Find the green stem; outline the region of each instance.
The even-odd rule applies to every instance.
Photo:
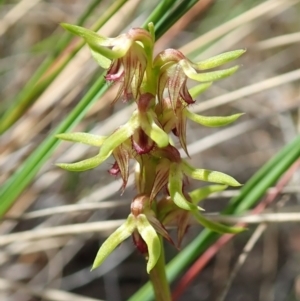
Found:
[[[163,242],[161,238],[161,253],[157,263],[153,269],[151,271],[149,276],[155,293],[155,300],[158,301],[171,301],[171,296],[169,284],[166,276],[166,272],[165,257]]]

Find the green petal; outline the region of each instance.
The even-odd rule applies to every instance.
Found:
[[[210,58],[206,60],[202,61],[198,63],[193,64],[196,68],[200,70],[204,70],[214,68],[222,65],[226,63],[236,59],[246,52],[246,50],[245,49],[241,49],[239,50],[238,50],[227,52],[221,54]]]
[[[139,127],[138,121],[136,117],[136,114],[134,113],[130,120],[124,125],[118,128],[116,131],[106,138],[101,148],[99,155],[103,157],[108,158],[113,151],[121,144],[126,141],[129,137],[133,135],[134,131]]]
[[[100,136],[92,134],[81,132],[75,132],[73,133],[65,133],[57,134],[55,137],[59,139],[73,142],[77,142],[93,146],[100,147],[103,143],[107,137],[105,136]]]
[[[243,113],[241,113],[223,117],[214,116],[212,117],[199,115],[191,112],[185,108],[184,113],[188,118],[197,123],[208,127],[218,127],[225,126],[233,122],[239,118],[241,116],[245,114]]]
[[[108,158],[111,154],[117,147],[128,139],[134,132],[138,125],[136,114],[133,115],[130,120],[124,125],[117,129],[114,133],[107,137],[103,143],[99,153],[97,156],[75,163],[68,164],[66,163],[61,163],[55,164],[64,169],[71,171],[83,171],[97,167],[99,165]]]
[[[157,125],[153,118],[152,113],[148,112],[146,114],[140,114],[140,119],[139,117],[141,127],[147,135],[148,136],[157,144],[159,148],[163,148],[167,146],[169,143],[169,138],[168,134],[164,132],[164,130]]]
[[[240,227],[234,227],[226,226],[222,224],[211,221],[202,216],[199,212],[194,211],[193,214],[197,221],[205,227],[208,228],[213,231],[220,233],[229,233],[236,234],[242,232],[246,230],[246,228]]]
[[[240,186],[242,185],[238,182],[232,177],[228,175],[221,172],[208,170],[204,169],[196,169],[191,166],[184,160],[183,159],[182,164],[184,173],[186,174],[193,179],[222,184],[230,186]]]
[[[137,125],[131,124],[130,120],[128,123],[118,129],[111,135],[107,137],[103,143],[99,153],[97,156],[75,163],[67,164],[69,163],[61,163],[55,164],[58,166],[69,171],[83,171],[97,167],[99,165],[109,157],[116,148],[130,137],[133,133]]]
[[[228,186],[226,185],[211,185],[204,187],[194,190],[191,192],[189,194],[191,198],[193,203],[195,204],[201,201],[207,197],[211,194],[213,194],[213,193],[225,190]]]
[[[159,238],[155,230],[149,222],[144,214],[140,214],[137,218],[137,228],[139,233],[142,237],[145,242],[146,242],[148,249],[148,254],[149,256],[147,264],[147,270],[148,274],[153,269],[157,262],[161,253],[161,243]]]
[[[197,210],[197,206],[190,202],[186,199],[182,192],[182,173],[180,169],[180,165],[176,164],[172,164],[170,168],[169,179],[169,185],[168,185],[171,198],[176,205],[181,208],[188,211],[193,210]]]
[[[136,228],[135,221],[134,217],[130,214],[124,224],[122,225],[111,234],[102,245],[99,250],[97,254],[93,264],[92,269],[93,270],[101,265],[103,262],[118,245],[131,235],[135,228]]]

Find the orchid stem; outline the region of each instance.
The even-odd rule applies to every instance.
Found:
[[[170,288],[166,275],[165,255],[163,242],[161,238],[161,253],[156,265],[155,266],[150,272],[149,276],[155,293],[155,300],[158,301],[171,301],[171,297]]]

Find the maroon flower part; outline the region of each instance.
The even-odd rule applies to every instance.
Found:
[[[154,141],[149,138],[142,129],[138,129],[133,135],[131,138],[132,142],[132,146],[138,155],[141,155],[149,153],[153,148],[154,146]]]
[[[154,156],[158,158],[160,158],[159,162],[156,167],[155,174],[155,178],[151,192],[150,198],[151,202],[163,188],[167,188],[167,186],[169,179],[170,167],[172,163],[179,164],[181,161],[180,153],[179,152],[174,146],[170,145],[168,145],[168,146],[162,149],[157,149],[151,154]]]
[[[114,176],[118,176],[120,174],[120,170],[119,166],[117,162],[116,161],[108,171],[110,175]]]
[[[143,81],[145,72],[148,63],[148,58],[146,52],[152,53],[153,41],[151,35],[145,30],[136,28],[131,30],[126,34],[124,34],[114,39],[112,50],[116,52],[117,57],[113,59],[106,75],[106,80],[115,83],[120,83],[120,88],[114,101],[122,97],[126,101],[133,99],[137,99],[141,93],[140,92],[141,85]]]
[[[120,59],[113,60],[109,68],[105,77],[105,78],[107,81],[116,82],[118,81],[123,77],[124,73],[123,67]]]
[[[147,245],[141,236],[138,231],[134,231],[132,234],[132,236],[133,242],[137,250],[143,255],[148,253],[148,249]]]
[[[165,197],[158,202],[157,210],[158,214],[158,218],[164,226],[171,226],[171,227],[175,226],[177,229],[177,248],[180,248],[183,238],[187,231],[190,225],[191,214],[190,212],[180,208],[175,205],[173,201],[170,197]]]
[[[186,59],[184,55],[180,51],[172,49],[167,49],[158,54],[154,62],[154,66],[159,66],[160,69],[158,81],[158,87],[157,91],[158,99],[160,103],[164,102],[164,93],[166,89],[168,97],[170,99],[171,107],[173,108],[174,112],[178,106],[178,101],[187,105],[195,102],[194,101],[189,92],[187,86],[187,78],[188,78],[179,62]]]
[[[164,130],[168,133],[172,132],[176,136],[178,137],[181,146],[188,156],[188,152],[186,144],[186,126],[187,118],[184,111],[187,105],[184,105],[181,101],[177,100],[175,111],[173,110],[170,98],[166,97],[167,98],[163,98],[161,105],[157,106],[156,112],[158,116],[158,119]]]
[[[132,99],[137,99],[140,94],[140,90],[141,84],[143,80],[147,64],[147,59],[144,48],[137,43],[135,41],[124,56],[115,60],[113,60],[105,78],[108,81],[115,83],[120,83],[120,87],[116,97],[114,101],[118,100],[119,98],[123,98],[124,101],[128,101]]]
[[[146,195],[145,194],[141,194],[136,196],[133,200],[131,204],[131,214],[136,217],[137,217],[141,214],[145,214],[149,222],[156,232],[163,236],[166,239],[172,244],[174,245],[174,243],[172,239],[163,225],[157,218],[154,212],[151,208],[151,202],[150,198]],[[144,241],[137,231],[136,233],[136,230],[133,234],[133,239],[134,243],[140,252],[144,254],[145,253],[145,248],[146,246]]]
[[[113,152],[113,155],[116,161],[113,167],[116,165],[121,175],[123,181],[122,188],[122,193],[123,193],[126,187],[128,181],[129,175],[129,163],[131,155],[131,151],[126,142],[117,147]]]

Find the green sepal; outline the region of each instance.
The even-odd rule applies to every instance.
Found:
[[[189,89],[189,92],[193,99],[194,98],[195,98],[207,90],[212,84],[212,82],[209,82],[205,83],[199,84]]]
[[[94,58],[101,67],[105,69],[109,68],[109,67],[111,63],[111,59],[108,58],[104,55],[106,54],[105,50],[106,48],[100,46],[100,45],[105,46],[111,46],[111,41],[113,40],[102,36],[91,30],[78,26],[65,23],[61,23],[61,26],[65,29],[74,34],[83,38],[89,46],[89,47]],[[109,50],[109,58],[111,55],[111,50]],[[99,47],[101,47],[101,53],[99,53]]]
[[[132,44],[132,41],[128,39],[123,41],[122,46],[116,45],[118,46],[114,46],[112,49],[105,47],[103,47],[103,45],[95,43],[95,41],[90,41],[86,40],[91,50],[105,57],[110,60],[112,60],[120,58],[124,56]],[[97,56],[95,57],[93,53],[92,53],[95,59],[98,61],[98,57]],[[100,61],[101,63],[101,59],[100,57]]]
[[[147,264],[147,273],[149,273],[153,269],[157,262],[161,253],[161,245],[160,240],[155,230],[148,220],[146,216],[147,215],[141,214],[140,213],[136,219],[137,219],[136,225],[139,233],[145,242],[146,242],[148,250],[148,256],[149,256]]]
[[[126,239],[132,234],[136,227],[135,220],[135,218],[130,214],[125,222],[110,235],[102,245],[97,253],[91,270],[93,270],[101,265],[103,262],[112,252],[118,245]]]
[[[133,114],[130,120],[124,125],[118,128],[114,133],[107,137],[103,143],[98,155],[88,159],[79,162],[73,163],[57,163],[56,165],[66,170],[71,171],[83,171],[97,167],[99,165],[109,157],[115,149],[129,138],[134,132],[139,125],[137,121],[136,114]]]
[[[102,67],[102,68],[107,69],[110,67],[112,60],[99,53],[91,48],[90,49],[91,53],[96,62]]]
[[[187,200],[183,194],[182,189],[182,173],[179,165],[175,163],[171,165],[169,175],[169,183],[168,185],[170,196],[174,203],[179,207],[185,210],[191,211],[192,210],[198,210],[197,206]]]
[[[196,63],[192,64],[198,69],[201,70],[205,70],[217,67],[236,59],[246,52],[246,50],[244,49],[239,49],[241,50],[237,50],[223,53],[219,55],[215,56],[203,61],[198,62],[200,63]]]
[[[227,185],[230,186],[241,186],[241,184],[232,177],[228,175],[221,172],[208,170],[204,169],[196,169],[190,165],[184,160],[182,160],[182,164],[183,172],[190,177],[194,179],[204,181]]]
[[[83,38],[87,41],[94,41],[94,43],[98,43],[104,46],[111,46],[111,41],[112,39],[104,37],[89,29],[79,26],[66,23],[60,23],[61,26],[68,31],[73,34],[79,36]]]
[[[222,79],[227,77],[231,75],[237,71],[239,67],[240,66],[234,66],[234,67],[222,70],[215,71],[202,73],[197,73],[195,69],[191,66],[189,62],[185,60],[181,60],[180,63],[186,76],[190,78],[191,79],[202,82],[210,82]]]
[[[56,163],[55,165],[63,169],[70,171],[77,172],[84,171],[95,168],[96,167],[102,163],[107,157],[108,156],[104,157],[99,154],[98,155],[91,158],[74,163]]]
[[[107,138],[103,144],[100,151],[99,155],[108,158],[115,148],[116,148],[121,144],[126,141],[129,137],[133,135],[134,131],[138,128],[139,125],[136,113],[133,113],[132,117],[130,119],[127,123],[122,126],[121,126],[113,133],[109,136]]]
[[[197,211],[194,211],[193,214],[194,218],[201,224],[205,227],[208,228],[213,231],[220,233],[227,233],[236,234],[242,232],[246,230],[246,228],[240,227],[233,227],[227,226],[216,222],[210,221],[212,220],[207,219]]]
[[[72,133],[65,133],[57,134],[55,137],[62,140],[74,142],[77,142],[93,146],[100,147],[103,143],[107,137],[105,136],[100,136],[92,134],[81,132],[74,132]]]
[[[167,146],[169,143],[169,137],[167,133],[160,127],[158,126],[154,120],[152,112],[148,112],[145,114],[141,113],[140,115],[139,122],[140,120],[140,125],[143,130],[147,135],[149,137],[157,144],[159,148],[163,148]]]
[[[91,30],[78,26],[65,23],[61,23],[61,26],[70,32],[85,39],[86,42],[89,46],[92,52],[93,56],[100,66],[107,69],[109,67],[111,60],[119,58],[123,56],[128,50],[132,43],[132,40],[129,39],[122,36],[115,38],[107,38],[102,36]],[[115,46],[111,49],[107,47]]]
[[[192,191],[189,194],[193,203],[195,204],[203,200],[213,193],[225,190],[228,186],[226,185],[209,185]]]
[[[225,126],[237,120],[240,116],[244,115],[244,113],[241,113],[223,117],[215,116],[204,116],[193,113],[186,109],[185,108],[184,113],[190,120],[191,120],[199,124],[209,127],[218,127]]]

